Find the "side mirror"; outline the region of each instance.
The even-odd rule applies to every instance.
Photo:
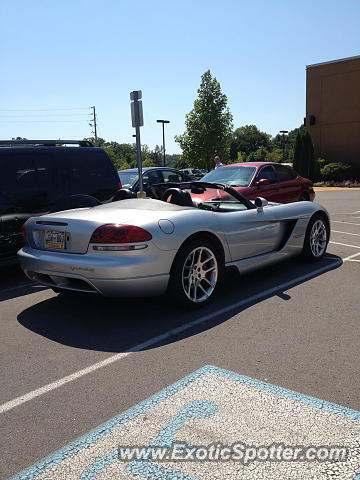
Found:
[[[270,184],[270,180],[268,179],[262,178],[264,179],[261,179],[255,182],[256,185],[260,187],[261,186],[269,185]]]
[[[260,197],[256,197],[255,202],[254,202],[258,212],[262,212],[264,207],[268,205],[268,201],[264,198]]]

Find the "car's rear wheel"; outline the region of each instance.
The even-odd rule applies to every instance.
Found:
[[[191,308],[196,308],[205,305],[214,298],[222,276],[223,268],[223,259],[218,247],[212,242],[207,239],[196,238],[184,244],[179,251],[175,259],[171,270],[168,291],[177,304]]]
[[[330,231],[328,222],[324,215],[316,214],[310,219],[305,236],[303,249],[302,256],[307,259],[314,262],[319,260],[323,257],[326,252],[327,247],[329,240],[329,235]]]

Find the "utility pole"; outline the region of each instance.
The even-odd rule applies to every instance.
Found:
[[[94,132],[95,142],[97,142],[97,130],[96,115],[96,111],[95,106],[90,107],[92,108],[93,112],[93,122],[92,126],[94,127]]]

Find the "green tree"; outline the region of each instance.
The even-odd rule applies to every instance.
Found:
[[[300,175],[308,178],[313,179],[316,172],[314,158],[314,150],[311,137],[309,133],[306,128],[301,128],[297,133],[295,142],[294,155],[293,165],[295,169]]]
[[[271,151],[267,152],[265,159],[266,162],[275,162],[280,163],[283,157],[283,154],[282,149],[276,148],[275,148]]]
[[[237,152],[236,161],[238,163],[242,163],[247,161],[247,157],[245,153],[246,152]]]
[[[255,125],[246,125],[236,129],[233,133],[231,141],[230,150],[230,156],[232,161],[235,161],[237,158],[237,152],[243,152],[247,156],[256,151],[262,147],[265,147],[268,151],[270,147],[270,142],[271,136],[268,134],[259,130]]]
[[[183,152],[183,158],[188,166],[210,170],[213,166],[213,159],[215,155],[219,155],[223,159],[229,156],[229,146],[232,127],[232,116],[228,108],[226,95],[221,92],[221,88],[219,82],[211,74],[210,69],[202,75],[200,87],[198,90],[198,97],[194,102],[194,107],[186,116],[185,122],[186,126],[186,131],[181,135],[175,137],[175,141],[179,144]]]
[[[266,147],[262,146],[253,153],[253,157],[254,161],[258,162],[262,162],[266,161],[266,157],[269,152]]]
[[[163,162],[163,148],[158,145],[156,145],[154,151],[151,151],[150,155],[154,166],[162,166]]]

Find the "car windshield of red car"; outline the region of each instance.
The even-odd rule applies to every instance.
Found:
[[[252,178],[255,172],[256,168],[254,167],[237,166],[229,167],[224,166],[216,169],[210,172],[203,177],[200,181],[223,183],[233,186],[245,187],[249,185]]]

